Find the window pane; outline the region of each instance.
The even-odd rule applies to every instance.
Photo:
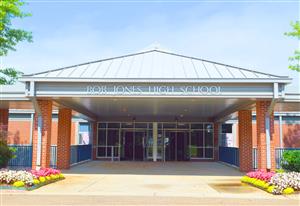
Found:
[[[132,122],[128,122],[126,123],[122,123],[121,126],[123,128],[133,128],[133,123]]]
[[[190,150],[190,154],[191,158],[203,158],[203,148],[201,148],[191,147]]]
[[[199,147],[201,146],[202,148],[203,144],[203,131],[201,130],[195,130],[191,132],[191,145],[194,146]]]
[[[205,129],[212,129],[213,128],[212,124],[205,124],[204,128],[205,126]]]
[[[191,124],[191,129],[203,129],[203,124]]]
[[[79,133],[79,144],[85,145],[89,144],[89,133],[87,132],[81,132],[83,133]]]
[[[222,124],[222,133],[232,133],[232,124]]]
[[[98,126],[98,128],[106,128],[107,123],[106,125],[106,123],[99,123]]]
[[[89,132],[89,123],[79,123],[79,132]]]
[[[108,133],[107,138],[108,143],[106,144],[109,146],[118,146],[119,144],[119,130],[112,130],[110,129],[106,132]]]
[[[98,156],[101,157],[105,157],[106,155],[105,156],[106,151],[105,153],[106,150],[106,147],[98,147]]]
[[[185,129],[189,129],[189,124],[185,123],[178,123],[177,126],[177,128]]]
[[[211,130],[205,130],[205,147],[211,146],[212,148],[213,144],[213,131]]]
[[[108,128],[120,128],[120,123],[108,123]]]
[[[174,123],[164,123],[163,126],[163,128],[176,128],[176,124]]]
[[[213,158],[213,148],[205,148],[205,158]]]
[[[106,146],[106,130],[104,130],[102,129],[98,131],[98,145],[102,145]]]
[[[135,128],[143,128],[147,129],[147,123],[136,123],[135,126]]]

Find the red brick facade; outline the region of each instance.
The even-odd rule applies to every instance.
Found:
[[[261,169],[266,170],[267,168],[267,154],[266,133],[266,124],[265,120],[268,114],[268,109],[271,103],[270,101],[257,101],[256,104],[256,110],[257,138],[257,147],[258,169]],[[274,138],[275,140],[274,133],[274,117],[273,112],[269,115],[270,125],[270,138],[271,158],[271,170],[275,170],[276,165],[275,158],[275,143]]]
[[[8,109],[0,109],[0,138],[5,140],[5,141],[7,140],[8,124],[8,116],[9,112]]]
[[[32,160],[32,167],[35,168],[39,166],[43,168],[51,166],[50,165],[50,157],[51,135],[52,113],[52,101],[48,100],[38,100],[37,102],[39,107],[41,111],[42,122],[41,133],[42,144],[41,145],[41,160],[40,165],[37,165],[37,157],[38,153],[37,149],[38,143],[38,114],[36,113],[35,112],[34,119],[33,137],[32,142],[33,149]]]
[[[240,166],[240,170],[244,172],[247,172],[252,170],[252,152],[253,148],[252,139],[252,114],[251,110],[243,110],[238,112],[238,118],[239,126],[238,130],[239,134],[239,154]]]
[[[71,109],[64,108],[60,108],[62,109],[59,109],[58,119],[58,123],[59,127],[58,126],[57,143],[57,167],[60,169],[69,169],[70,167],[70,146],[71,142],[70,141],[71,131],[72,111]]]

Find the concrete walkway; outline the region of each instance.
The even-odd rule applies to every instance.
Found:
[[[57,183],[51,184],[34,191],[14,193],[4,192],[2,200],[8,205],[17,205],[15,201],[19,198],[23,198],[23,205],[33,203],[42,198],[43,202],[37,202],[42,205],[49,205],[58,203],[62,204],[79,205],[93,205],[103,203],[107,204],[148,205],[151,203],[155,205],[163,204],[204,205],[204,203],[211,205],[231,205],[227,203],[249,205],[281,205],[299,205],[299,194],[288,196],[274,196],[263,191],[240,183],[240,178],[243,174],[235,169],[219,163],[213,162],[169,162],[165,163],[141,162],[102,162],[94,161],[73,167],[71,170],[63,171],[66,175],[66,179]],[[45,201],[49,198],[49,202]]]

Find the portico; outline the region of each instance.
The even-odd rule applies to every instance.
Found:
[[[289,78],[236,67],[192,57],[184,56],[155,48],[150,50],[128,55],[91,62],[54,70],[23,76],[21,81],[25,83],[25,90],[21,100],[7,100],[7,102],[24,102],[25,107],[31,107],[35,109],[33,145],[33,167],[49,167],[50,148],[49,139],[51,135],[51,116],[53,108],[58,110],[58,122],[59,122],[57,147],[58,151],[58,168],[69,168],[70,150],[70,128],[72,115],[78,115],[92,122],[93,140],[93,159],[116,161],[128,160],[133,161],[218,161],[218,152],[220,123],[234,117],[238,117],[240,140],[240,171],[252,171],[252,110],[257,113],[257,137],[258,169],[275,170],[274,123],[273,112],[277,109],[294,109],[298,106],[289,103],[289,107],[283,106],[286,98],[285,85],[291,82]],[[11,106],[2,105],[3,111],[7,111]]]

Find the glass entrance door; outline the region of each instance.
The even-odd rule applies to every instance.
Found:
[[[189,152],[188,148],[189,142],[189,135],[188,131],[179,131],[175,130],[175,131],[170,130],[166,130],[164,131],[165,145],[165,160],[168,161],[183,161],[188,160],[189,156],[188,152]]]
[[[135,134],[134,151],[134,160],[141,161],[145,160],[144,159],[144,143],[146,136],[146,132],[144,131],[136,131]]]
[[[122,153],[121,158],[122,160],[133,161],[137,160],[138,161],[143,161],[144,159],[144,143],[146,135],[146,133],[144,130],[138,131],[140,130],[122,130]]]
[[[134,156],[133,150],[134,146],[134,132],[132,131],[128,131],[124,130],[126,131],[122,131],[122,154],[122,159],[125,160],[133,160]]]

